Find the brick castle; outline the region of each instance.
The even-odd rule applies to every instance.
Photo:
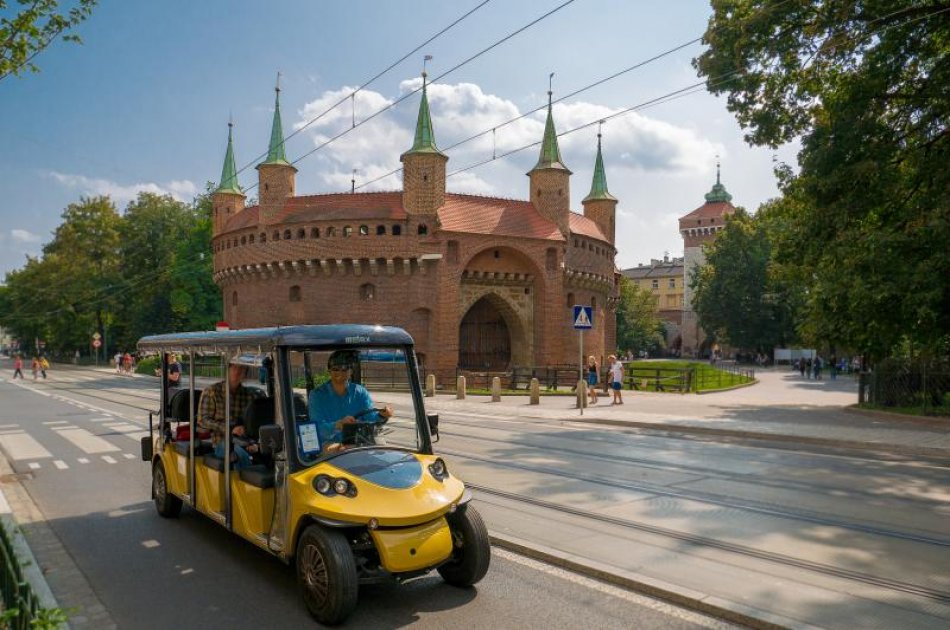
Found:
[[[550,101],[539,159],[529,175],[528,201],[446,192],[446,155],[436,147],[424,79],[413,145],[403,155],[403,187],[394,192],[348,193],[296,196],[294,166],[285,158],[278,88],[267,160],[257,165],[259,205],[245,207],[245,196],[238,184],[230,128],[221,182],[213,194],[213,277],[223,293],[225,319],[235,328],[306,323],[374,323],[401,326],[413,336],[425,367],[445,378],[454,376],[456,368],[496,372],[515,366],[577,364],[577,336],[571,324],[574,303],[594,306],[594,329],[585,333],[584,352],[602,358],[615,350],[617,286],[615,236],[616,198],[608,193],[599,136],[591,191],[583,200],[583,214],[570,211],[570,171],[561,161]]]

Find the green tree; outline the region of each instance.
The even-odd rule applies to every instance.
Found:
[[[212,228],[210,195],[206,194],[195,199],[192,208],[192,223],[185,237],[178,245],[169,284],[169,296],[171,308],[174,314],[177,330],[204,330],[213,329],[215,324],[223,318],[221,291],[213,280],[213,262],[211,252],[211,242]]]
[[[699,317],[701,326],[718,339],[738,348],[767,352],[776,346],[786,346],[795,337],[792,313],[798,301],[789,289],[790,283],[781,281],[780,277],[773,277],[771,259],[771,242],[768,230],[768,206],[753,218],[740,208],[727,220],[725,228],[713,243],[707,247],[705,264],[693,270],[690,280],[693,293],[693,306]]]
[[[81,23],[90,15],[98,0],[78,0],[76,4],[67,11],[60,11],[60,0],[17,0],[16,3],[22,7],[11,15],[0,15],[0,80],[10,75],[20,75],[26,71],[38,72],[38,67],[33,63],[33,59],[59,37],[66,41],[80,42],[80,36],[67,32]],[[0,0],[0,12],[5,12],[12,3],[7,0]]]
[[[625,277],[621,277],[620,288],[620,299],[617,310],[617,343],[618,349],[626,350],[630,349],[635,351],[644,350],[655,352],[662,344],[664,336],[664,326],[657,313],[657,305],[655,296],[650,292],[639,288],[636,284]]]
[[[783,172],[785,230],[776,241],[774,257],[788,275],[804,279],[805,301],[801,329],[811,341],[847,345],[874,356],[884,356],[908,340],[914,345],[931,348],[950,333],[950,260],[945,248],[950,239],[950,143],[947,123],[950,116],[950,6],[945,2],[893,0],[806,0],[774,3],[761,0],[714,0],[714,13],[704,38],[710,48],[695,61],[713,94],[728,94],[728,106],[747,130],[750,143],[773,146],[801,137],[800,173]]]

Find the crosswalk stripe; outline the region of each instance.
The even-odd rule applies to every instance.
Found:
[[[19,428],[19,424],[3,424],[5,425],[0,425],[0,429],[10,429]]]
[[[41,468],[41,464],[34,462],[32,462],[28,464],[29,468],[33,470],[36,470]]]
[[[47,458],[51,458],[53,454],[31,436],[26,433],[21,431],[21,432],[9,434],[0,434],[0,445],[10,458],[16,460],[21,460]]]
[[[125,453],[123,454],[126,459],[134,459],[135,457],[135,455],[130,453]]]
[[[59,425],[68,424],[68,422],[63,420],[58,420],[60,421],[45,421],[41,424],[50,426],[55,425]]]
[[[74,427],[64,428],[57,427],[56,432],[71,442],[77,447],[88,454],[93,454],[119,451],[120,449],[109,442],[83,429]]]
[[[117,460],[116,460],[110,456],[106,455],[102,455],[102,460],[106,462],[106,463],[113,464],[117,463]]]
[[[88,458],[82,457],[80,458],[78,458],[77,461],[82,464],[88,464],[90,460]]]
[[[61,470],[68,469],[69,467],[64,461],[60,460],[56,460],[53,462],[56,467]]]

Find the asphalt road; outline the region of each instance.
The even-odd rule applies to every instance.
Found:
[[[25,387],[0,380],[0,447],[48,524],[119,627],[138,628],[196,627],[231,628],[288,627],[312,623],[298,598],[293,570],[186,507],[180,519],[160,519],[149,499],[150,471],[138,456],[138,441],[147,415],[128,406],[150,407],[147,384],[116,376],[94,375],[92,382],[78,372],[53,370],[49,382],[27,382]],[[489,574],[476,588],[465,590],[449,587],[435,574],[398,585],[361,587],[359,607],[347,625],[354,627],[451,627],[533,628],[570,627],[615,628],[679,628],[722,625],[692,613],[496,549]]]

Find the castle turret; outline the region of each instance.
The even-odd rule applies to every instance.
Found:
[[[256,167],[259,174],[259,189],[260,223],[264,225],[274,223],[277,215],[283,207],[286,199],[295,196],[295,176],[297,169],[286,159],[279,104],[279,95],[280,89],[278,84],[275,88],[275,105],[271,136],[267,159]]]
[[[238,183],[232,141],[232,130],[233,124],[229,122],[228,140],[225,158],[219,185],[212,193],[212,221],[213,237],[221,233],[228,218],[244,209],[245,201],[245,196]]]
[[[423,87],[413,145],[411,149],[400,156],[403,166],[403,206],[408,215],[431,215],[437,217],[438,209],[443,205],[446,187],[446,164],[449,158],[437,148],[432,125],[427,97],[426,74],[423,72]]]
[[[594,221],[600,228],[611,244],[615,244],[615,228],[617,199],[608,192],[601,147],[601,133],[598,133],[597,151],[591,189],[588,195],[583,199],[584,215]]]
[[[565,237],[569,232],[570,200],[570,179],[571,171],[562,163],[552,115],[551,91],[548,91],[549,102],[543,140],[538,163],[528,174],[530,181],[530,200],[540,214],[556,223]]]

